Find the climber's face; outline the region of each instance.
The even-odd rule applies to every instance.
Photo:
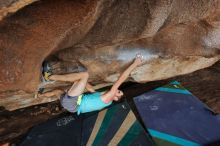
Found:
[[[114,100],[117,101],[125,94],[120,90],[117,90],[115,94]]]

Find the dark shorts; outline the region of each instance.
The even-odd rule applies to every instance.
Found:
[[[77,103],[78,97],[79,96],[70,96],[66,93],[64,94],[62,94],[60,98],[61,105],[68,111],[72,113],[76,112],[78,107]]]

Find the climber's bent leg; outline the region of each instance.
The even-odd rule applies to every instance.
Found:
[[[77,102],[81,96],[84,91],[85,88],[87,83],[88,78],[88,74],[87,72],[84,72],[80,73],[75,73],[64,75],[53,75],[49,78],[52,80],[65,81],[75,82],[69,90],[63,95],[62,95],[60,100],[63,107],[70,112],[76,112],[78,106]]]

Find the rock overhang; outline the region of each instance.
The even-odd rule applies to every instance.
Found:
[[[32,98],[33,94],[37,91],[40,83],[41,69],[42,62],[46,59],[55,57],[60,64],[69,64],[65,62],[72,62],[65,67],[78,68],[80,66],[87,68],[91,75],[90,81],[96,84],[106,83],[110,83],[116,80],[119,74],[131,61],[136,53],[141,52],[145,57],[145,62],[143,65],[132,72],[130,80],[137,82],[145,82],[158,80],[189,73],[210,66],[219,60],[219,47],[218,39],[220,35],[219,18],[220,13],[219,11],[220,5],[218,1],[199,0],[190,2],[175,0],[158,1],[152,0],[147,1],[141,0],[137,1],[131,0],[127,1],[101,0],[92,1],[44,0],[35,2],[31,1],[20,0],[20,1],[10,1],[1,4],[1,16],[0,27],[1,69],[0,86],[3,99],[7,99],[8,95]],[[52,101],[53,100],[43,100],[40,102],[32,102],[22,103],[22,108],[33,104]],[[6,17],[6,13],[11,12],[12,7],[15,13]],[[67,84],[57,84],[64,88]],[[67,73],[67,70],[62,70],[62,73]]]

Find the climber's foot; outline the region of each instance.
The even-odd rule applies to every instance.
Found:
[[[52,74],[52,69],[49,64],[49,63],[45,61],[43,64],[43,67],[42,72],[43,78],[46,82],[49,81],[50,81],[49,76],[53,75]]]

